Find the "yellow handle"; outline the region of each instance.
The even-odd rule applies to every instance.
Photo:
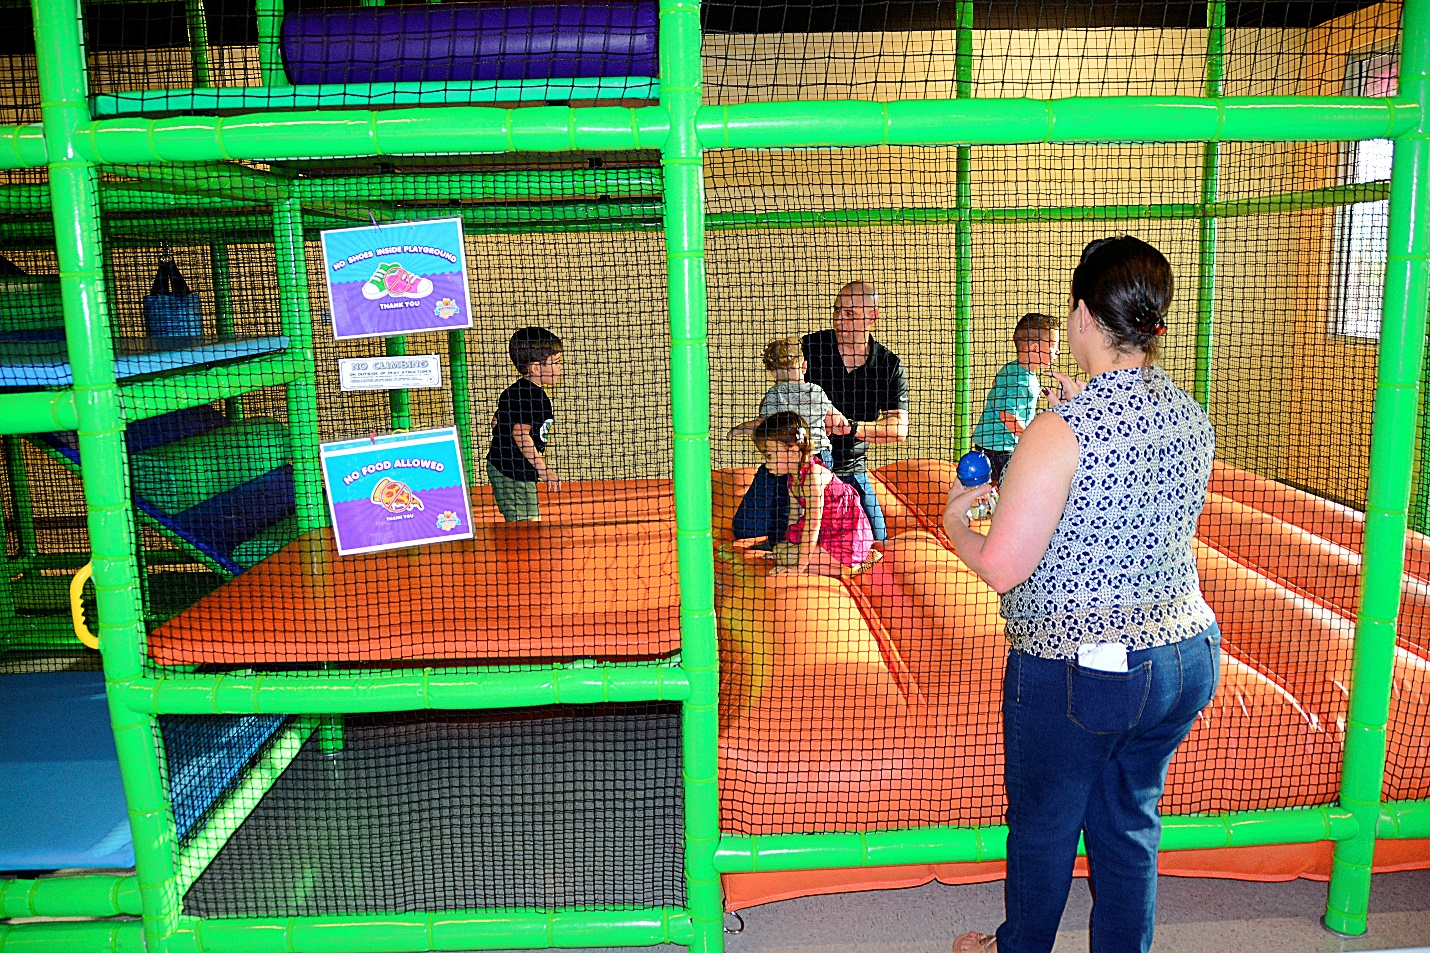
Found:
[[[91,561],[83,566],[74,576],[69,587],[70,604],[73,624],[76,636],[86,647],[97,650],[99,646],[98,640],[86,626],[82,601],[83,585],[90,580],[93,570]]]

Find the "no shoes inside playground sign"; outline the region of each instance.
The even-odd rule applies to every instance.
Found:
[[[321,237],[326,279],[335,340],[471,328],[472,319],[461,219],[450,218],[323,231]]]

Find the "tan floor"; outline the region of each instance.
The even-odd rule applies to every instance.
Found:
[[[1339,953],[1343,951],[1392,950],[1430,953],[1430,871],[1380,875],[1375,877],[1369,933],[1349,941],[1328,934],[1318,923],[1326,900],[1326,884],[1307,881],[1268,884],[1163,877],[1161,881],[1155,953]],[[947,953],[954,935],[972,929],[992,931],[1002,918],[1002,882],[958,887],[933,884],[918,888],[799,899],[744,910],[745,932],[727,938],[727,953]],[[1054,953],[1082,953],[1087,950],[1086,921],[1091,902],[1084,880],[1075,882]],[[678,951],[680,947],[659,947],[659,951]]]

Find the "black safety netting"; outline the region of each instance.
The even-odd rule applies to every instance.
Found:
[[[1168,256],[1176,283],[1159,362],[1186,392],[1207,394],[1218,445],[1208,501],[1193,544],[1203,591],[1222,628],[1221,689],[1173,761],[1164,813],[1223,811],[1330,802],[1337,792],[1356,609],[1384,252],[1386,176],[1370,144],[1222,144],[1214,193],[1202,177],[1208,154],[1202,144],[1008,146],[967,149],[966,203],[960,204],[958,147],[708,153],[709,279],[718,607],[722,642],[722,824],[731,832],[760,833],[999,823],[1003,817],[1002,662],[1008,649],[996,593],[958,560],[941,522],[957,459],[974,444],[1003,450],[984,420],[998,374],[1016,366],[1015,325],[1038,312],[1063,331],[1072,271],[1089,240],[1126,233],[1149,242]],[[824,493],[825,519],[875,523],[858,484],[871,483],[888,536],[866,555],[856,530],[820,528],[827,576],[777,572],[804,555],[803,503],[794,474],[771,483],[755,466],[785,466],[747,436],[778,380],[767,361],[780,340],[841,413],[867,428],[901,405],[886,372],[830,371],[830,329],[852,289],[879,309],[869,363],[897,357],[907,383],[908,439],[868,445],[864,477],[826,418],[840,493]],[[1388,785],[1401,798],[1425,791],[1426,638],[1412,581],[1396,655]],[[1051,369],[1028,357],[1040,386],[1058,386],[1048,372],[1078,373],[1061,333]],[[1408,579],[1426,539],[1412,533]],[[769,511],[775,553],[759,551]],[[1211,345],[1198,356],[1198,316]]]
[[[1038,0],[934,0],[930,2],[760,2],[756,0],[713,0],[703,4],[706,102],[725,104],[749,101],[843,99],[880,100],[1021,97],[1204,95],[1207,85],[1208,3],[1134,1],[1049,3]],[[1226,3],[1221,57],[1223,95],[1346,95],[1344,63],[1347,54],[1379,53],[1395,48],[1401,4],[1328,0],[1269,2]],[[960,76],[958,27],[960,15],[971,16],[966,73]]]
[[[635,704],[463,712],[292,717],[278,724],[267,716],[166,716],[162,722],[170,785],[177,775],[189,778],[184,797],[172,792],[175,809],[190,826],[175,848],[186,914],[208,917],[275,917],[505,908],[596,910],[684,906],[680,721],[676,706]]]
[[[237,163],[107,168],[100,184],[115,365],[128,415],[128,478],[142,539],[151,660],[161,664],[282,665],[432,661],[454,664],[573,658],[644,659],[671,655],[679,644],[671,469],[669,343],[658,157],[644,153],[390,162]],[[39,437],[52,456],[74,465],[79,457],[73,434]],[[324,243],[353,243],[344,255],[327,255]],[[330,451],[355,462],[351,468],[323,461]]]

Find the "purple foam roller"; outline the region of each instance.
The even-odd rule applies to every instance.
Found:
[[[658,75],[657,7],[655,2],[437,4],[309,10],[290,13],[282,24],[282,45],[287,76],[294,85],[405,82],[459,82],[560,79]]]

